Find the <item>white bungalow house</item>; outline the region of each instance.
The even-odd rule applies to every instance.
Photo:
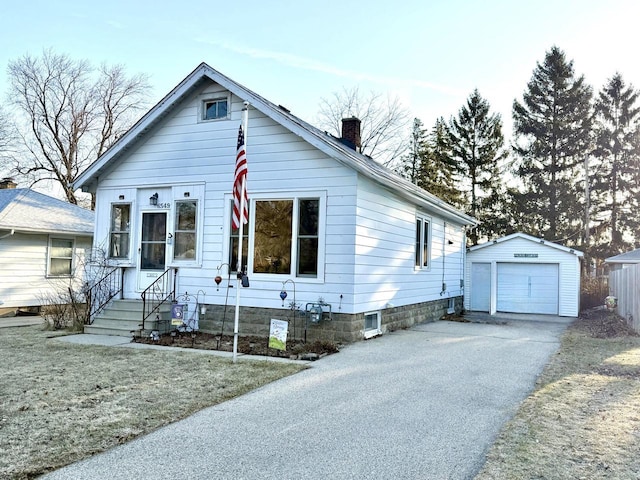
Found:
[[[56,302],[69,286],[80,287],[83,280],[86,252],[91,248],[94,225],[94,213],[90,211],[32,190],[20,188],[10,179],[3,179],[0,183],[0,302],[1,314],[14,314],[24,307],[37,307]]]
[[[199,315],[199,330],[219,333],[223,320],[230,328],[236,294],[233,279],[238,231],[231,228],[232,190],[238,133],[244,102],[249,104],[247,139],[249,218],[243,234],[249,287],[241,289],[240,334],[267,333],[271,318],[304,322],[308,336],[349,342],[441,316],[462,306],[465,253],[465,228],[475,225],[475,220],[355,151],[359,140],[360,120],[346,119],[341,139],[319,130],[203,63],[162,99],[109,150],[80,176],[74,186],[96,194],[96,224],[93,247],[104,250],[112,265],[122,269],[122,297],[137,301],[151,284],[181,301],[197,298],[198,305],[207,305],[207,313],[191,308],[191,315]],[[213,281],[216,276],[223,277],[220,286]],[[108,332],[118,334],[111,324]]]

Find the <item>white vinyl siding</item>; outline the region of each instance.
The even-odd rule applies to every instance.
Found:
[[[56,293],[61,289],[66,289],[70,283],[70,276],[56,277],[48,277],[48,259],[49,239],[48,235],[38,234],[25,234],[17,232],[0,240],[0,294],[0,298],[3,302],[2,308],[24,307],[41,305],[44,299],[55,297]],[[85,263],[85,252],[91,248],[91,237],[74,237],[75,255],[73,262],[76,267]],[[78,287],[83,280],[84,268],[76,268],[76,276],[71,279]]]
[[[329,156],[250,106],[247,134],[248,192],[250,200],[274,198],[320,198],[321,219],[318,232],[318,272],[316,276],[295,276],[295,270],[289,275],[250,274],[251,287],[242,290],[242,306],[281,309],[280,291],[284,280],[295,279],[297,302],[316,302],[320,296],[337,311],[347,314],[377,311],[386,308],[461,296],[464,261],[464,233],[461,225],[447,223],[434,211],[414,205]],[[137,143],[132,144],[115,168],[109,169],[100,177],[98,209],[104,201],[117,201],[119,193],[134,198],[133,217],[148,204],[148,196],[157,191],[164,197],[163,189],[173,188],[173,200],[180,198],[182,184],[200,183],[203,192],[199,204],[202,222],[197,235],[202,243],[201,260],[194,266],[179,264],[178,292],[205,291],[207,302],[224,304],[226,291],[222,288],[217,290],[211,281],[218,273],[226,280],[229,270],[230,203],[234,169],[238,129],[244,100],[230,94],[228,120],[197,122],[201,99],[227,95],[219,85],[211,84],[183,101]],[[414,265],[416,215],[430,218],[431,264],[428,269],[417,270]],[[96,245],[100,245],[108,234],[103,225],[104,213],[97,213]],[[136,268],[127,268],[125,275],[125,296],[138,297],[129,279]],[[138,244],[134,238],[131,249],[137,252]]]

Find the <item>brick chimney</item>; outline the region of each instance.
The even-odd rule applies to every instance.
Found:
[[[355,117],[351,117],[342,119],[342,137],[341,139],[344,144],[357,151],[361,148],[361,120]]]
[[[9,177],[7,177],[0,180],[0,189],[15,189],[17,185],[13,180],[13,178]]]

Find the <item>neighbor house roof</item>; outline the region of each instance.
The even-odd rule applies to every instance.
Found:
[[[94,228],[94,212],[40,193],[29,189],[0,189],[0,230],[12,230],[29,233],[49,233],[83,235],[92,236]]]
[[[577,250],[573,248],[568,247],[555,243],[520,232],[518,232],[488,242],[470,247],[467,251],[475,251],[484,248],[490,247],[497,244],[503,243],[516,238],[524,239],[531,242],[543,244],[546,246],[560,250],[569,253],[573,254],[579,257],[583,257],[583,252]]]
[[[632,251],[627,252],[614,256],[604,259],[605,263],[628,264],[633,264],[640,263],[640,248]]]
[[[98,178],[131,148],[138,139],[172,111],[173,107],[208,81],[214,81],[264,114],[328,155],[376,182],[384,187],[416,204],[421,205],[439,213],[443,216],[465,225],[477,225],[476,220],[377,163],[372,159],[351,149],[333,136],[314,127],[290,113],[286,108],[274,104],[259,95],[218,72],[203,62],[146,114],[106,152],[77,178],[74,187],[89,191],[95,191]]]

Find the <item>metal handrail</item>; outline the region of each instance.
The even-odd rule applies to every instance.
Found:
[[[123,282],[124,268],[120,267],[115,267],[98,281],[86,290],[87,308],[87,315],[84,324],[91,325],[98,314],[102,312],[112,299],[119,295],[121,300],[123,297]]]
[[[145,330],[145,321],[152,315],[159,312],[160,307],[169,300],[175,300],[176,282],[178,268],[169,268],[141,293],[143,303],[142,320],[142,330]],[[172,287],[169,292],[164,292],[165,281],[169,279],[169,278],[173,270]]]

